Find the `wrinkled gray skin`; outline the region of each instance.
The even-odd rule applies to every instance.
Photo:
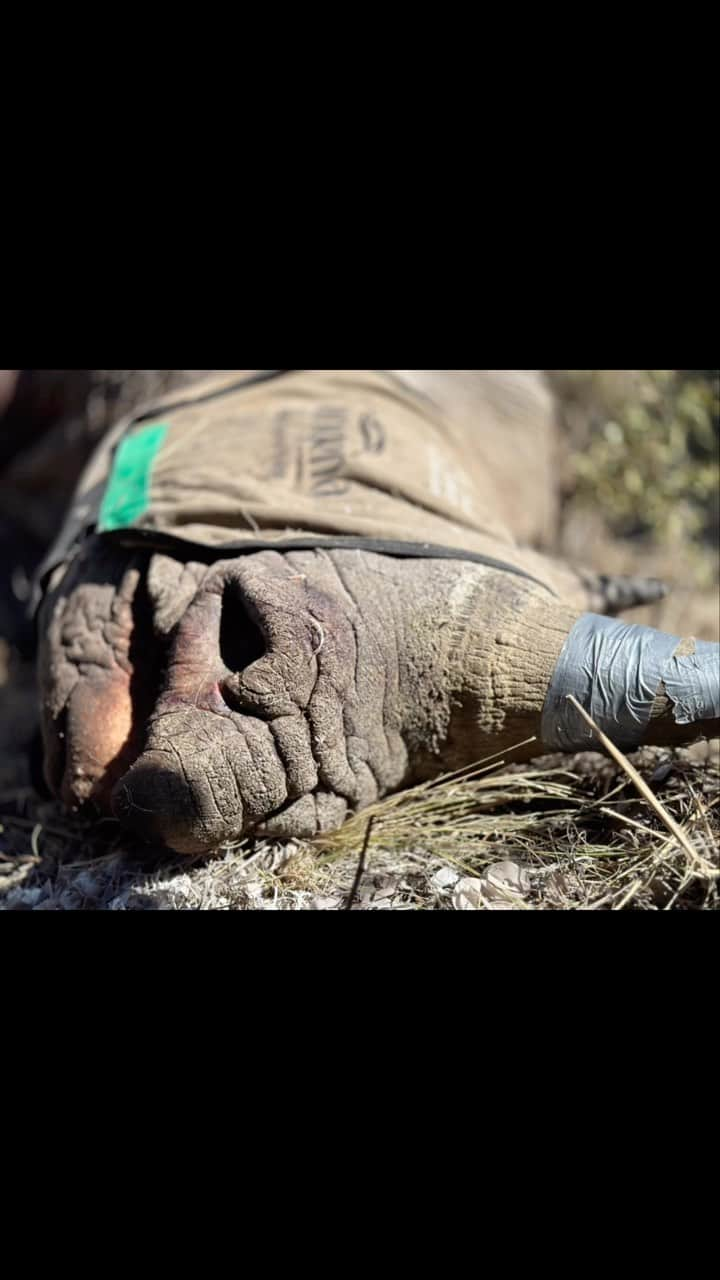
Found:
[[[338,827],[348,814],[409,783],[465,765],[539,734],[542,708],[564,640],[582,611],[604,611],[614,590],[620,608],[644,598],[643,592],[579,575],[557,600],[528,580],[467,562],[395,559],[357,551],[263,552],[206,566],[108,549],[90,541],[66,574],[58,573],[40,613],[40,679],[47,780],[70,810],[89,802],[102,812],[112,812],[138,836],[191,855],[246,835],[307,836]],[[681,732],[659,704],[653,723],[656,741],[698,737],[698,725]],[[538,742],[513,758],[528,758],[542,749]]]
[[[48,782],[70,808],[92,798],[139,834],[191,854],[253,830],[276,836],[310,835],[339,826],[347,814],[412,780],[458,766],[535,731],[552,671],[576,612],[559,606],[548,612],[546,595],[524,580],[461,562],[405,561],[356,551],[264,552],[204,568],[154,556],[149,564],[90,547],[43,609],[41,662]]]

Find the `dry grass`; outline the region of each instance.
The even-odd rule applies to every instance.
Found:
[[[623,768],[596,756],[563,763],[563,767],[505,769],[504,764],[482,779],[474,770],[424,785],[376,806],[368,853],[368,872],[371,876],[375,854],[383,863],[388,854],[401,858],[411,850],[421,865],[446,864],[463,877],[480,878],[501,861],[519,863],[529,874],[530,893],[523,896],[525,905],[579,909],[621,909],[631,904],[657,910],[679,905],[709,908],[718,906],[720,811],[720,775],[712,752],[705,764],[693,763],[691,752],[644,751],[636,761],[651,778],[669,771],[659,802],[681,829],[683,839],[669,834],[655,804],[638,795]],[[351,856],[361,845],[369,814],[361,814],[338,833],[316,842],[320,866]]]
[[[0,854],[0,900],[7,909],[215,909],[346,909],[371,818],[365,869],[354,904],[355,909],[508,909],[624,910],[717,909],[720,871],[720,743],[673,752],[647,748],[631,757],[667,814],[681,827],[683,839],[669,833],[655,806],[639,793],[623,767],[599,755],[587,754],[570,759],[551,757],[532,766],[512,766],[506,758],[425,784],[389,798],[352,820],[340,831],[305,844],[277,845],[245,842],[209,860],[170,859],[152,851],[140,860],[113,823],[82,827],[66,822],[51,804],[38,804],[30,792],[13,797],[26,814],[2,819],[0,841],[13,846],[12,855]]]

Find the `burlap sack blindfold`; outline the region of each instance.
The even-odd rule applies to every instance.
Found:
[[[492,480],[473,447],[483,427],[480,421],[473,432],[387,371],[300,371],[263,375],[249,383],[231,373],[167,397],[109,431],[85,471],[63,529],[41,570],[40,583],[70,558],[88,535],[97,534],[130,547],[144,546],[186,559],[211,560],[267,548],[354,547],[400,556],[447,557],[476,560],[544,583],[540,559],[537,575],[528,572],[528,552],[517,553],[510,533],[493,514]]]

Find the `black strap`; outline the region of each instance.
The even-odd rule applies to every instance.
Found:
[[[220,398],[242,389],[257,385],[296,371],[290,370],[272,370],[259,372],[253,376],[240,379],[230,384],[196,395],[188,395],[178,400],[173,399],[169,404],[155,405],[150,406],[129,421],[127,431],[131,430],[133,426],[156,416],[159,412],[174,411]]]
[[[222,559],[270,550],[279,552],[302,551],[322,549],[335,550],[359,550],[402,559],[443,559],[473,562],[526,579],[542,587],[553,595],[557,595],[546,583],[515,565],[480,553],[428,543],[420,543],[359,537],[351,535],[324,537],[311,535],[300,537],[269,540],[253,539],[236,540],[215,546],[210,546],[157,530],[142,528],[129,528],[96,535],[100,541],[107,541],[131,549],[147,549],[181,559],[210,564]]]

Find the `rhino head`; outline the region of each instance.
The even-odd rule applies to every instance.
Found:
[[[51,789],[72,810],[91,804],[142,837],[188,855],[203,852],[249,834],[304,838],[330,829],[392,791],[534,740],[512,757],[522,761],[549,749],[574,751],[592,746],[586,726],[567,709],[572,692],[620,745],[677,744],[720,734],[720,648],[609,620],[604,613],[657,598],[662,589],[654,582],[597,578],[516,544],[510,524],[539,544],[550,537],[554,435],[551,400],[537,375],[407,372],[362,387],[374,411],[342,463],[349,488],[332,499],[357,521],[353,484],[362,485],[361,519],[373,518],[373,493],[391,532],[404,521],[446,523],[450,548],[410,555],[388,541],[382,548],[327,537],[328,508],[288,484],[273,488],[272,451],[252,474],[251,449],[264,450],[263,406],[271,403],[275,446],[316,383],[290,380],[255,390],[251,399],[227,399],[212,431],[195,406],[186,428],[195,456],[177,450],[157,476],[156,526],[172,497],[194,529],[250,512],[258,534],[265,509],[275,529],[283,501],[318,524],[317,545],[243,548],[241,554],[223,554],[224,538],[210,555],[147,549],[94,533],[82,541],[69,564],[55,566],[39,615],[41,692],[46,776]],[[377,455],[378,425],[391,429],[398,402],[405,414],[417,413],[420,433],[436,432],[435,494],[397,474]],[[321,409],[345,404],[343,375],[334,375],[319,395]],[[468,461],[470,502],[444,459],[443,448]],[[325,429],[326,466],[338,468],[336,436]],[[465,538],[483,550],[463,556]],[[316,453],[297,453],[318,470]],[[463,507],[448,516],[449,494]],[[348,397],[360,394],[348,374]]]

